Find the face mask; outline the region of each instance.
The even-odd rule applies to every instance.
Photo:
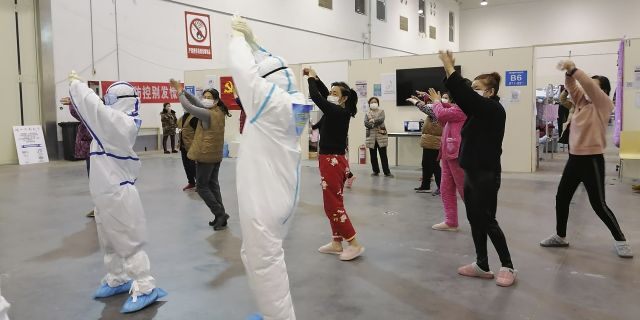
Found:
[[[379,107],[380,106],[376,103],[372,103],[371,105],[370,103],[370,108],[373,110],[377,110]]]
[[[484,97],[484,94],[485,90],[474,90],[477,94]]]
[[[443,103],[449,103],[449,99],[445,98],[442,98],[441,101]]]
[[[334,104],[339,104],[339,98],[336,96],[331,95],[327,97],[327,101]]]
[[[203,98],[202,103],[205,108],[212,108],[214,105],[214,100],[210,99],[204,99]]]

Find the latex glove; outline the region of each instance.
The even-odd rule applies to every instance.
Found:
[[[78,74],[77,74],[75,70],[72,70],[68,77],[69,82],[70,84],[75,80],[82,81],[82,80]]]
[[[235,35],[242,34],[247,42],[254,49],[258,47],[257,42],[252,30],[245,19],[239,16],[233,16],[231,22],[231,26],[233,31]]]

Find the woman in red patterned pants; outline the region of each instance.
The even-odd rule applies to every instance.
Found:
[[[319,156],[319,164],[322,183],[324,208],[331,226],[333,239],[330,243],[319,248],[319,252],[327,254],[334,254],[339,255],[341,260],[349,261],[361,256],[365,249],[356,239],[356,233],[344,207],[343,200],[344,186],[350,172],[348,162],[345,156],[346,143],[350,120],[357,113],[357,94],[344,82],[333,83],[330,91],[320,80],[314,70],[309,68],[303,71],[309,76],[309,92],[311,98],[324,114],[324,122],[320,129]],[[349,245],[343,249],[342,242],[347,241]]]

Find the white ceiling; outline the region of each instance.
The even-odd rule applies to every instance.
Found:
[[[500,6],[508,5],[512,4],[530,2],[539,2],[543,0],[487,0],[489,4],[485,7]],[[478,8],[484,7],[480,5],[481,0],[457,0],[460,4],[461,11],[462,10]]]

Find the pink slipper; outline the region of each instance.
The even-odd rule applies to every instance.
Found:
[[[493,279],[495,274],[491,271],[486,272],[479,267],[475,261],[474,263],[460,267],[457,272],[461,275],[469,277],[475,277],[485,279]]]
[[[517,272],[517,270],[511,269],[512,268],[501,267],[499,271],[497,276],[496,283],[499,286],[503,287],[507,287],[511,286],[515,283]]]

